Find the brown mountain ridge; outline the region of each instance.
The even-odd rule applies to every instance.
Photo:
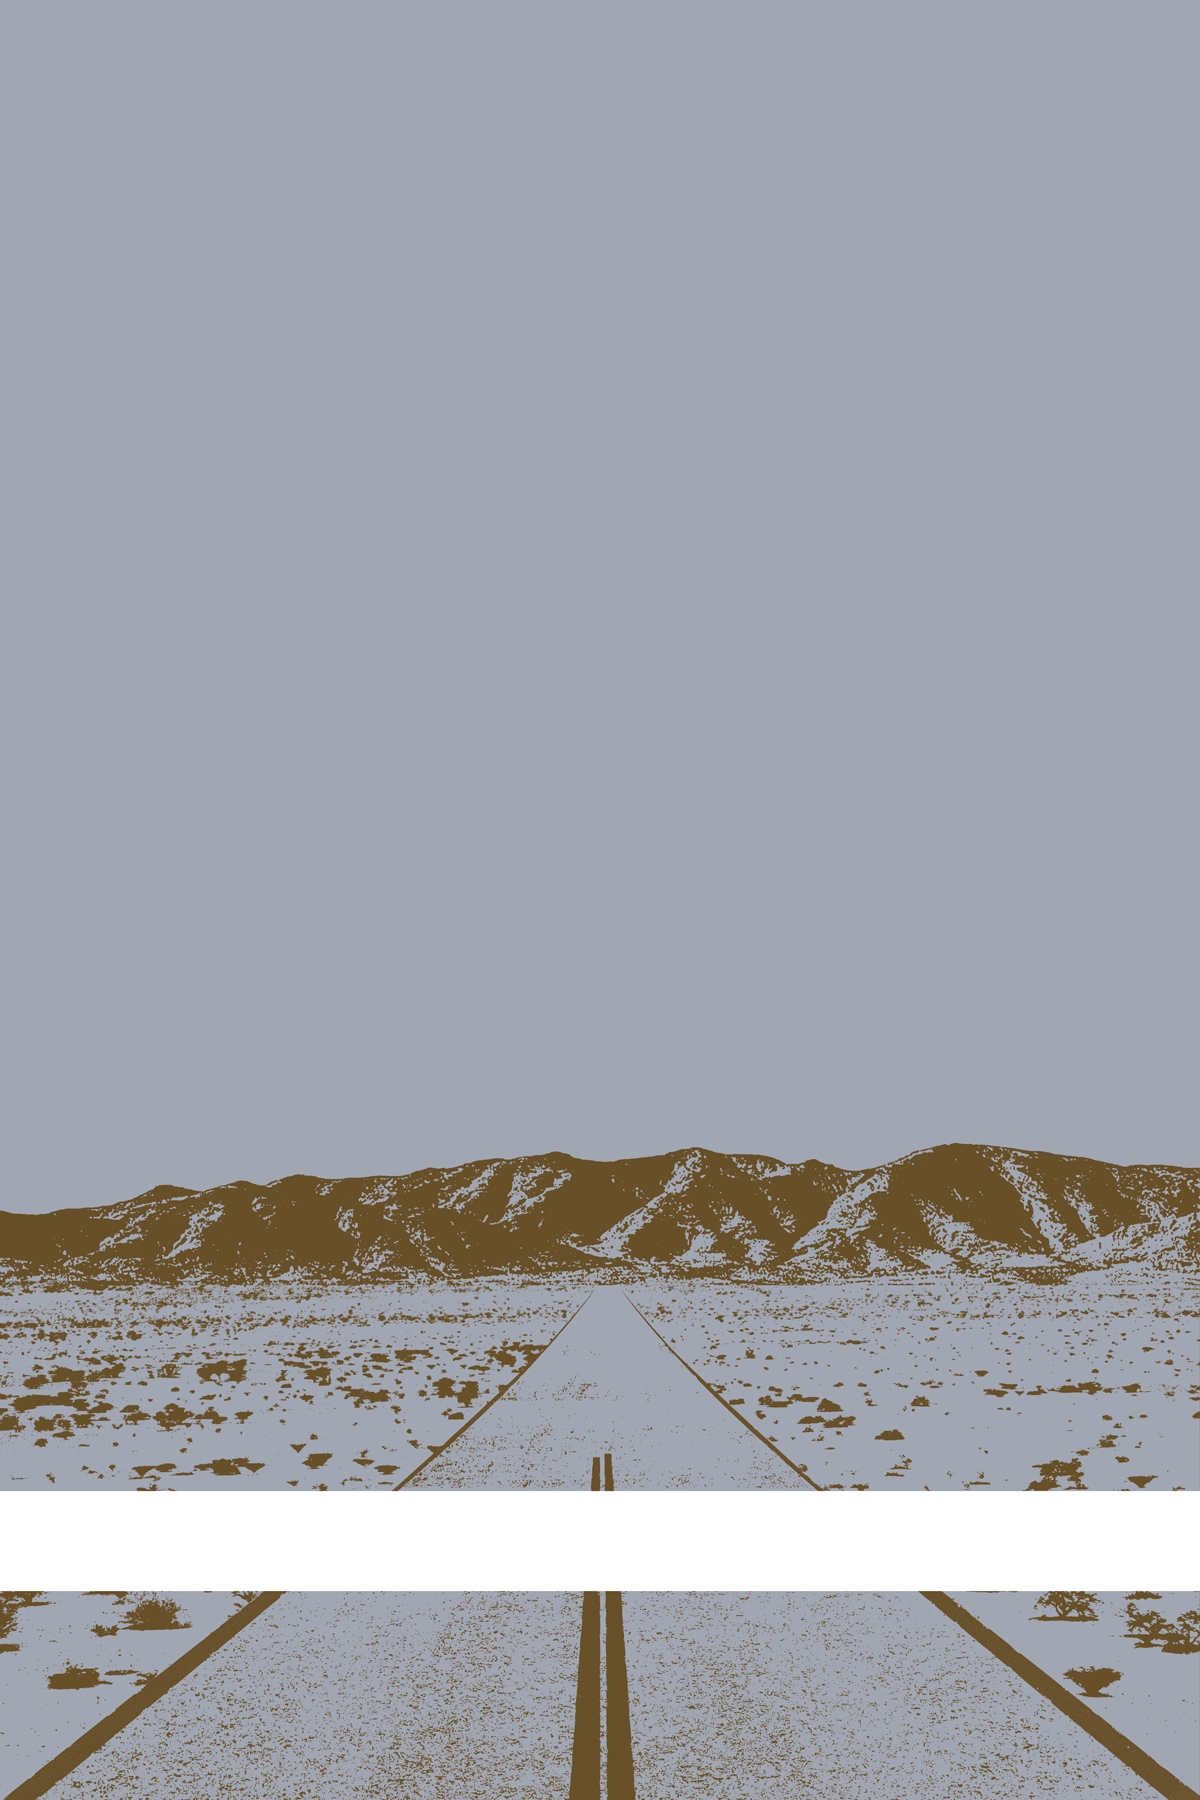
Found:
[[[950,1144],[922,1150],[866,1171],[848,1171],[814,1160],[792,1165],[767,1156],[718,1154],[701,1148],[605,1163],[557,1153],[423,1170],[405,1176],[326,1179],[297,1174],[263,1185],[241,1180],[199,1192],[165,1184],[126,1202],[31,1215],[0,1212],[0,1268],[12,1280],[192,1281],[242,1282],[282,1275],[378,1280],[423,1275],[547,1274],[557,1270],[752,1275],[758,1279],[820,1280],[925,1270],[1062,1272],[1127,1263],[1183,1270],[1200,1261],[1200,1169],[1114,1165],[1083,1158],[980,1145]]]

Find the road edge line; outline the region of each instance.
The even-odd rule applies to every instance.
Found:
[[[114,1737],[136,1718],[283,1596],[285,1590],[261,1593],[162,1671],[64,1750],[8,1794],[4,1800],[37,1800]]]
[[[734,1407],[724,1400],[723,1396],[705,1380],[693,1366],[684,1359],[653,1325],[626,1293],[626,1300],[668,1350],[740,1424],[783,1460],[787,1465],[816,1491],[825,1491],[767,1437],[759,1431]]]
[[[1140,1777],[1168,1800],[1200,1800],[1195,1790],[1157,1762],[1143,1749],[1090,1709],[1081,1700],[944,1592],[920,1590],[922,1596],[996,1657]]]
[[[447,1439],[445,1443],[436,1449],[391,1491],[399,1492],[411,1482],[454,1443],[492,1407],[507,1396],[529,1370],[569,1326],[592,1297],[593,1289],[547,1343],[513,1381],[507,1384]]]

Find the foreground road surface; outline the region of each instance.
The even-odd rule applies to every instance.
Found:
[[[408,1800],[568,1800],[576,1738],[587,1733],[587,1754],[575,1756],[576,1793],[598,1796],[613,1743],[621,1794],[643,1800],[675,1800],[692,1794],[722,1800],[790,1800],[799,1793],[844,1800],[1011,1800],[1053,1795],[1056,1800],[1147,1800],[1154,1790],[919,1596],[910,1594],[627,1594],[622,1597],[627,1688],[614,1695],[612,1596],[604,1597],[605,1656],[596,1595],[492,1594],[290,1595],[282,1597],[49,1792],[98,1800],[195,1800],[199,1794],[262,1800],[368,1800],[401,1794]],[[577,1706],[580,1673],[592,1688]]]
[[[397,1795],[429,1800],[456,1794],[512,1800],[568,1792],[579,1634],[579,1596],[559,1594],[296,1594],[286,1595],[50,1792],[99,1800],[195,1800],[202,1796],[238,1796],[240,1800],[354,1800]]]
[[[637,1799],[792,1800],[798,1793],[843,1800],[1029,1800],[1038,1796],[1090,1796],[1090,1800],[1139,1800],[1155,1791],[916,1593],[818,1594],[632,1593],[624,1595],[624,1621]]]

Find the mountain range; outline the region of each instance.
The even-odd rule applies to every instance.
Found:
[[[16,1281],[243,1282],[286,1274],[345,1280],[591,1271],[742,1275],[779,1280],[823,1280],[925,1270],[1063,1272],[1125,1263],[1184,1270],[1200,1262],[1200,1169],[1105,1164],[1091,1159],[980,1145],[952,1144],[925,1149],[871,1169],[852,1172],[815,1160],[792,1165],[767,1156],[719,1154],[699,1148],[608,1163],[559,1154],[484,1161],[401,1176],[328,1179],[295,1174],[264,1185],[242,1180],[201,1191],[164,1185],[121,1203],[36,1214],[0,1213],[0,1271]]]

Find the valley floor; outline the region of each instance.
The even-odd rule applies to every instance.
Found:
[[[584,1302],[595,1281],[576,1276],[555,1281],[453,1281],[352,1288],[289,1282],[230,1289],[210,1285],[66,1292],[10,1292],[0,1300],[0,1482],[11,1488],[338,1489],[395,1487],[523,1372]],[[1157,1491],[1200,1487],[1196,1445],[1195,1282],[1182,1275],[1126,1268],[1050,1282],[926,1274],[792,1287],[713,1278],[624,1281],[624,1291],[646,1319],[712,1388],[822,1488],[1078,1488]]]

